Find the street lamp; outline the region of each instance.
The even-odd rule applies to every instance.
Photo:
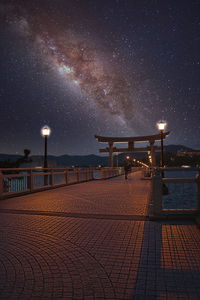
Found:
[[[163,150],[163,133],[167,124],[166,122],[162,121],[161,121],[157,123],[157,125],[161,135],[161,166],[163,169],[164,165],[164,161]],[[164,173],[162,170],[162,177],[164,177]]]
[[[163,135],[165,128],[167,124],[166,122],[162,121],[161,121],[157,123],[158,129],[160,130],[161,138],[161,166],[163,169],[164,165],[163,149]],[[169,194],[169,192],[167,187],[163,182],[162,187],[162,193],[165,195]],[[162,174],[162,178],[164,178],[164,172],[162,168],[161,176]]]
[[[47,155],[47,139],[51,132],[51,129],[46,125],[41,129],[41,133],[44,138],[45,138],[45,142],[44,155],[44,168],[48,168]]]

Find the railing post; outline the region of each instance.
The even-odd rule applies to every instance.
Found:
[[[196,176],[196,208],[198,211],[199,213],[200,209],[200,170]]]
[[[44,175],[44,186],[50,185],[49,184],[49,175]],[[49,174],[49,169],[45,168],[44,167],[43,172],[46,173],[48,172]]]
[[[31,168],[30,173],[30,191],[33,191],[34,187],[34,176]]]
[[[65,177],[65,183],[67,186],[68,182],[68,171],[66,170],[64,171]]]
[[[3,175],[1,170],[0,172],[0,197],[4,196],[3,195]]]
[[[27,186],[31,193],[33,191],[34,185],[33,178],[33,174],[32,169],[30,169],[27,183]]]
[[[54,173],[52,168],[51,170],[50,181],[50,185],[53,186],[54,184]]]
[[[104,170],[105,169],[101,168],[101,179],[104,179]]]
[[[95,169],[91,168],[91,180],[94,180],[94,170]]]
[[[80,175],[79,177],[80,174],[79,173],[79,168],[76,169],[76,174],[77,182],[79,182]]]
[[[155,174],[152,179],[152,196],[154,211],[154,215],[161,215],[162,211],[162,186],[163,186],[161,174],[160,174],[159,170],[156,170]]]

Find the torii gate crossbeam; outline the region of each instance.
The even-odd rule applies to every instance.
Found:
[[[154,135],[147,136],[129,137],[107,137],[95,135],[95,137],[99,142],[104,143],[108,143],[108,147],[99,150],[99,152],[103,153],[108,152],[109,154],[109,166],[113,168],[113,153],[126,152],[146,152],[150,151],[150,152],[152,159],[152,166],[156,166],[155,155],[155,151],[161,151],[160,147],[154,145],[155,141],[160,141],[161,139],[161,134],[158,134]],[[148,142],[149,146],[145,147],[135,148],[134,144],[138,142],[140,143],[143,142]],[[128,143],[128,147],[126,148],[120,148],[114,147],[114,143]],[[165,133],[163,133],[163,139],[164,139],[168,136],[170,132],[169,131]]]

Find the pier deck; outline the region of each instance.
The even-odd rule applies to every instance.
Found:
[[[126,182],[122,176],[103,181],[93,181],[0,201],[0,299],[71,299],[75,300],[90,299],[114,299],[200,299],[200,232],[196,225],[188,221],[173,221],[156,222],[148,221],[148,206],[150,187],[150,182],[140,180],[140,172],[132,174]]]

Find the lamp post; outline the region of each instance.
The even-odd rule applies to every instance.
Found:
[[[161,166],[163,169],[164,165],[164,161],[163,150],[163,133],[167,124],[165,123],[167,122],[161,121],[157,123],[157,125],[161,135]],[[162,170],[162,177],[164,177],[164,173]]]
[[[161,138],[161,166],[162,168],[164,167],[164,163],[163,148],[163,135],[165,128],[167,124],[166,122],[162,121],[161,121],[157,123],[158,129],[160,130]],[[169,192],[167,187],[163,182],[162,187],[162,193],[165,195],[169,194]],[[161,173],[162,178],[164,178],[164,174],[163,168]]]
[[[44,168],[48,168],[47,153],[47,139],[51,132],[51,129],[46,125],[41,129],[41,133],[45,140],[44,156]]]

